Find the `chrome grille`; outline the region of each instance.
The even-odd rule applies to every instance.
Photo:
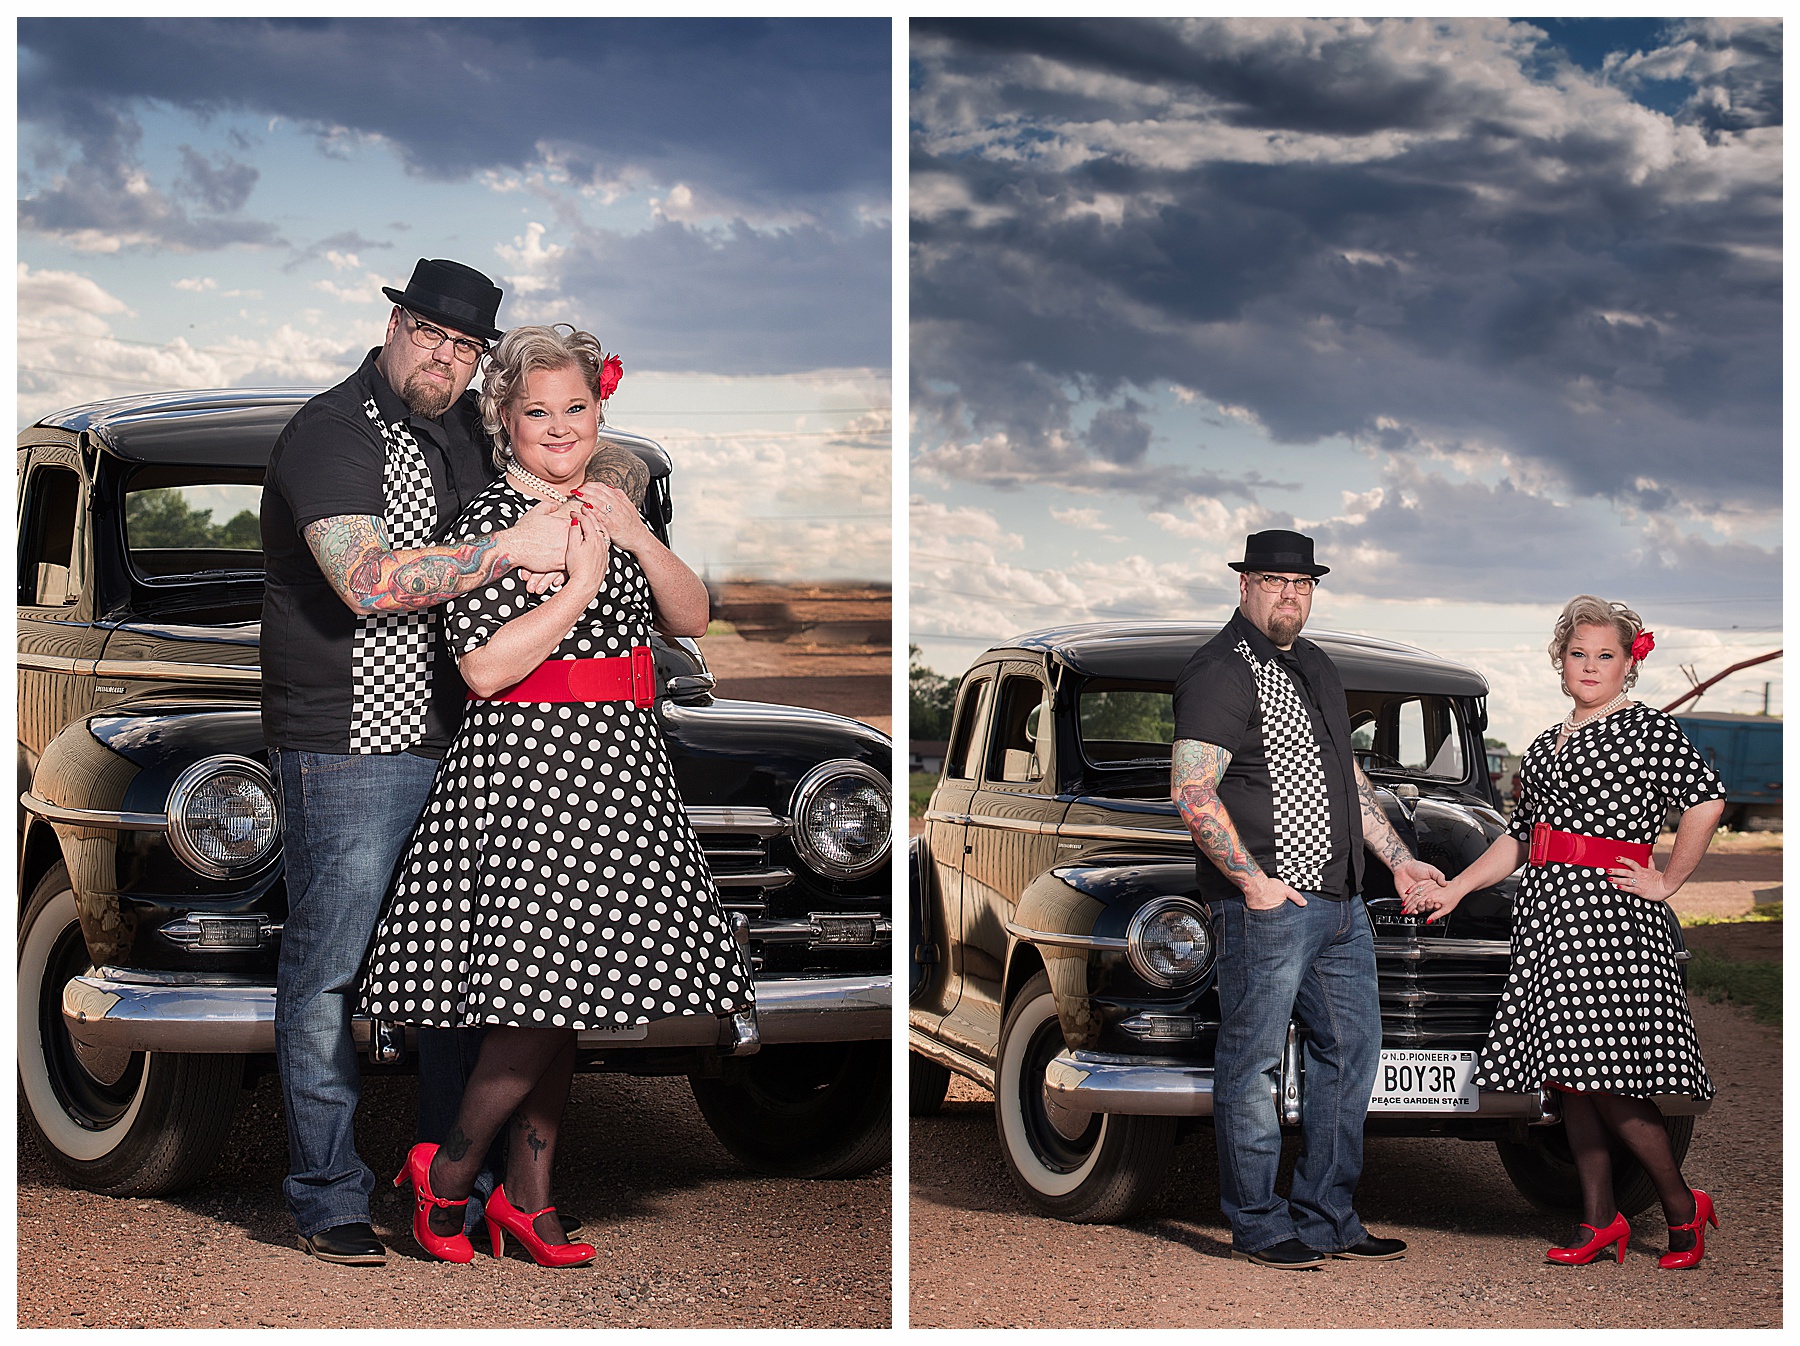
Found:
[[[766,912],[766,892],[792,884],[795,876],[790,868],[770,862],[770,841],[788,832],[789,822],[763,809],[695,806],[686,810],[707,858],[723,907],[754,919]]]
[[[1498,941],[1377,938],[1375,946],[1384,1047],[1479,1048],[1483,1045],[1509,970],[1510,946]]]

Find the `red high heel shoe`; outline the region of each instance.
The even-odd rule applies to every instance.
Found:
[[[466,1264],[473,1260],[473,1248],[466,1234],[440,1235],[429,1229],[428,1215],[431,1208],[465,1208],[469,1199],[452,1200],[436,1196],[430,1187],[429,1173],[430,1164],[439,1147],[436,1143],[419,1142],[411,1148],[402,1169],[394,1180],[395,1187],[410,1181],[414,1195],[413,1233],[416,1240],[434,1257],[448,1262]]]
[[[546,1244],[533,1227],[537,1217],[554,1211],[554,1207],[527,1214],[516,1209],[505,1196],[503,1184],[497,1187],[486,1203],[485,1213],[491,1236],[493,1253],[496,1258],[503,1256],[504,1248],[503,1228],[514,1235],[526,1248],[538,1265],[549,1267],[573,1266],[591,1262],[598,1254],[590,1244],[582,1243]]]
[[[1567,1265],[1584,1265],[1591,1262],[1613,1244],[1617,1244],[1617,1261],[1622,1264],[1630,1234],[1630,1227],[1621,1211],[1602,1229],[1583,1222],[1581,1226],[1593,1232],[1593,1238],[1582,1246],[1568,1248],[1558,1247],[1549,1249],[1546,1254],[1548,1260]]]
[[[1669,1226],[1671,1232],[1692,1231],[1695,1236],[1695,1245],[1692,1249],[1666,1252],[1659,1259],[1659,1267],[1663,1269],[1684,1269],[1693,1267],[1701,1261],[1704,1253],[1704,1226],[1710,1223],[1716,1230],[1718,1223],[1712,1200],[1706,1193],[1697,1189],[1690,1189],[1696,1205],[1695,1218],[1689,1223]]]

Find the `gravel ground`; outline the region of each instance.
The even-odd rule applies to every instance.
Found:
[[[1684,1173],[1717,1200],[1722,1228],[1709,1236],[1707,1259],[1693,1272],[1661,1272],[1654,1258],[1667,1245],[1656,1208],[1638,1217],[1627,1261],[1564,1269],[1543,1262],[1543,1250],[1569,1236],[1573,1221],[1536,1211],[1513,1191],[1492,1145],[1445,1139],[1370,1138],[1358,1209],[1375,1233],[1407,1239],[1409,1256],[1392,1263],[1331,1262],[1318,1272],[1284,1273],[1229,1259],[1229,1231],[1220,1213],[1212,1132],[1199,1128],[1179,1148],[1165,1197],[1146,1217],[1126,1226],[1078,1226],[1034,1215],[1012,1185],[997,1146],[990,1094],[959,1078],[941,1115],[911,1122],[910,1321],[914,1327],[1094,1327],[1633,1328],[1781,1326],[1781,1037],[1732,1008],[1697,999],[1692,1007],[1719,1098],[1698,1125]]]
[[[747,1172],[718,1144],[699,1117],[683,1079],[579,1075],[559,1154],[557,1200],[589,1223],[583,1237],[601,1251],[590,1268],[541,1270],[509,1239],[506,1260],[495,1262],[479,1244],[475,1263],[460,1267],[433,1261],[410,1239],[407,1197],[387,1184],[410,1138],[416,1088],[410,1077],[370,1080],[359,1118],[359,1148],[378,1173],[373,1224],[391,1250],[386,1268],[353,1268],[319,1263],[299,1251],[279,1192],[286,1150],[279,1093],[270,1077],[244,1096],[226,1152],[200,1187],[168,1199],[112,1199],[66,1188],[21,1131],[18,1201],[18,1323],[19,1327],[439,1327],[453,1322],[493,1327],[884,1327],[890,1322],[890,1169],[853,1181],[807,1182],[760,1178]]]

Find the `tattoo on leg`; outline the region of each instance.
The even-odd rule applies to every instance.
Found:
[[[540,1159],[543,1151],[547,1148],[547,1142],[540,1135],[533,1121],[522,1113],[515,1114],[513,1120],[520,1137],[531,1150],[534,1164]]]
[[[447,1158],[452,1162],[460,1162],[465,1158],[469,1150],[471,1142],[464,1134],[459,1126],[454,1125],[442,1147]]]

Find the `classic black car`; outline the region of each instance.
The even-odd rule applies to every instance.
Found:
[[[1021,1191],[1040,1211],[1072,1221],[1128,1219],[1157,1191],[1180,1135],[1210,1118],[1218,1004],[1213,975],[1219,922],[1197,890],[1197,851],[1170,797],[1173,680],[1194,650],[1218,631],[1216,622],[1079,625],[1027,634],[978,658],[959,685],[946,760],[911,854],[912,983],[909,1015],[912,1113],[935,1112],[955,1071],[992,1090],[1003,1153]],[[1517,1190],[1544,1209],[1575,1208],[1579,1195],[1554,1092],[1517,1095],[1475,1090],[1471,1074],[1508,970],[1516,875],[1471,895],[1440,924],[1404,914],[1386,867],[1369,859],[1364,896],[1374,929],[1384,1046],[1367,1131],[1493,1140]],[[1308,632],[1335,662],[1347,690],[1354,749],[1399,834],[1420,857],[1455,875],[1481,854],[1504,826],[1483,749],[1487,684],[1476,672],[1414,648],[1361,637]],[[1274,1095],[1284,1126],[1298,1126],[1304,1097],[1303,1028],[1291,1024]],[[1620,1208],[1635,1214],[1655,1197],[1647,1176],[1623,1153],[1614,1165]],[[1701,1102],[1659,1099],[1678,1159],[1685,1152]]]
[[[221,1149],[241,1087],[273,1067],[273,969],[285,914],[277,803],[259,725],[258,631],[263,576],[257,516],[264,461],[306,392],[235,390],[119,399],[46,416],[19,434],[19,1076],[24,1115],[51,1160],[77,1184],[114,1195],[168,1192],[199,1179]],[[889,1149],[891,883],[888,737],[851,719],[780,705],[719,700],[696,643],[657,639],[657,706],[689,813],[756,971],[762,1050],[749,1056],[722,1055],[716,1020],[676,1017],[634,1030],[584,1033],[578,1041],[589,1069],[688,1075],[700,1110],[725,1145],[754,1168],[794,1176],[848,1176],[884,1163]],[[645,515],[664,540],[671,513],[669,458],[652,440],[608,429],[652,469]],[[407,1068],[410,1038],[396,1024],[357,1022],[373,1070]]]

